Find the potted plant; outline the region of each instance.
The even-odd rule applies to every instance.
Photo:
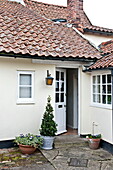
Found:
[[[42,122],[40,130],[40,133],[43,139],[44,139],[43,142],[42,148],[45,149],[47,149],[48,150],[53,148],[54,137],[56,132],[57,132],[57,125],[55,121],[52,119],[54,119],[53,110],[53,106],[52,108],[50,101],[51,103],[51,98],[50,95],[47,99],[47,103],[46,110],[43,116]]]
[[[100,144],[101,136],[101,134],[97,134],[99,135],[88,135],[87,139],[88,138],[89,147],[92,149],[98,149]]]
[[[25,135],[21,134],[19,135],[21,136],[16,137],[14,141],[16,143],[18,143],[16,144],[20,146],[19,147],[22,153],[27,154],[31,154],[35,152],[36,148],[40,147],[43,143],[43,139],[39,136],[28,133],[28,134]]]
[[[94,134],[94,127],[98,125],[95,124],[95,122],[93,122],[92,129],[92,134],[88,135],[86,138],[88,139],[89,147],[92,149],[98,149],[100,144],[101,138],[101,134],[96,134],[98,135]]]

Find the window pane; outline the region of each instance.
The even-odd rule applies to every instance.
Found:
[[[31,79],[31,74],[20,74],[20,85],[31,85],[31,84],[32,80],[31,82],[32,77]]]
[[[106,95],[102,95],[102,103],[105,104],[106,104]]]
[[[100,95],[97,95],[97,103],[101,103],[101,99]]]
[[[19,96],[19,98],[31,98],[31,87],[20,87]]]
[[[111,83],[111,75],[109,75],[111,74],[107,75],[107,83]]]
[[[59,80],[59,71],[56,71],[56,80]]]
[[[56,100],[55,98],[56,103],[59,102],[59,93],[56,93]]]
[[[97,95],[93,94],[93,102],[96,102],[96,96]]]
[[[108,85],[107,88],[107,93],[110,94],[111,94],[111,85]]]
[[[102,93],[106,93],[106,85],[103,85],[102,88]]]
[[[106,82],[106,75],[102,75],[102,83],[105,84]]]
[[[93,85],[93,93],[96,93],[96,85]]]
[[[100,84],[100,75],[98,75],[97,78],[97,83]]]
[[[111,104],[111,95],[108,95],[107,98],[107,104]]]
[[[96,76],[93,76],[93,84],[96,84]]]
[[[97,93],[100,93],[100,85],[97,85]]]

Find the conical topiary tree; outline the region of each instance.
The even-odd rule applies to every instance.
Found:
[[[57,125],[56,123],[53,119],[54,117],[53,112],[53,108],[50,102],[51,102],[51,98],[50,95],[47,99],[47,104],[45,113],[44,113],[41,126],[40,133],[42,136],[55,136],[56,131],[57,133],[57,127],[56,129]]]

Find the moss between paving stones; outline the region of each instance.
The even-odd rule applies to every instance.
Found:
[[[5,167],[9,168],[14,167],[29,166],[36,164],[43,164],[48,162],[48,161],[37,148],[36,152],[34,154],[28,155],[22,154],[18,148],[12,148],[10,149],[4,149],[2,150],[1,148],[0,153],[0,169],[7,168]]]

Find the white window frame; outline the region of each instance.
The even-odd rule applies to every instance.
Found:
[[[112,81],[111,79],[111,83],[107,83],[106,81],[106,94],[104,95],[111,95],[111,104],[107,104],[106,102],[106,104],[102,103],[102,93],[103,95],[102,90],[102,84],[103,86],[102,81],[102,75],[106,75],[106,76],[110,74],[111,76],[111,72],[107,72],[109,73],[96,73],[91,75],[91,105],[97,107],[107,108],[111,109],[112,107]],[[93,102],[93,93],[94,95],[93,90],[93,76],[100,76],[100,87],[101,85],[100,89],[101,93],[100,91],[101,100],[101,103],[95,102]],[[111,94],[107,94],[107,85],[111,85]],[[98,85],[96,81],[96,87],[97,89],[97,85]],[[94,94],[99,94],[97,92]]]
[[[17,71],[18,82],[17,86],[18,90],[16,91],[18,91],[17,98],[17,104],[26,103],[30,103],[28,104],[33,103],[34,103],[34,71]],[[31,87],[31,98],[19,98],[20,82],[20,74],[27,74],[25,75],[30,74],[32,76]]]

